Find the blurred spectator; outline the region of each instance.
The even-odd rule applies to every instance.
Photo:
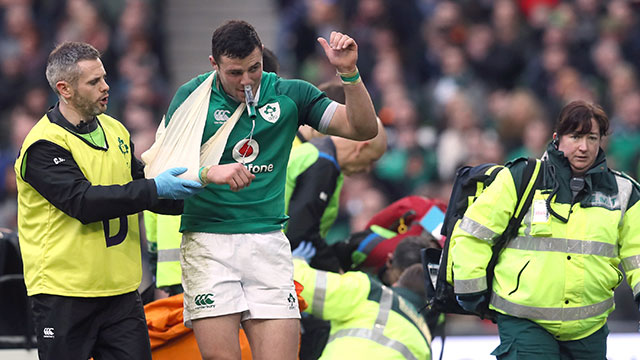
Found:
[[[517,89],[510,93],[504,104],[505,107],[500,114],[496,114],[495,121],[496,129],[505,148],[510,152],[522,144],[523,134],[528,123],[538,119],[545,119],[544,114],[544,109],[532,93],[524,89]],[[546,147],[547,137],[544,141]]]
[[[87,0],[66,0],[66,15],[59,25],[56,38],[56,43],[61,43],[65,41],[80,41],[88,43],[92,45],[101,53],[105,53],[109,48],[111,35],[109,29],[100,16],[94,2]]]
[[[540,54],[535,55],[530,61],[522,75],[523,85],[527,86],[547,107],[551,107],[555,106],[555,102],[550,91],[552,81],[560,70],[564,67],[568,65],[568,53],[566,48],[562,46],[552,46],[545,46]]]
[[[454,177],[456,169],[465,163],[474,152],[481,151],[480,147],[482,134],[482,130],[479,126],[479,120],[470,103],[465,94],[457,92],[452,97],[446,104],[445,124],[446,126],[440,137],[437,150],[437,156],[438,172],[441,179],[451,180]]]
[[[26,112],[34,116],[38,116],[46,112],[50,104],[50,92],[46,84],[35,84],[28,87],[25,92],[23,104]]]
[[[608,35],[614,37],[621,45],[625,59],[633,63],[636,69],[640,69],[640,23],[638,20],[638,13],[637,4],[632,5],[632,2],[621,0],[612,0],[607,3],[607,16],[606,20],[610,26]],[[636,6],[635,10],[632,6]]]
[[[513,160],[522,157],[527,157],[540,158],[544,154],[548,140],[552,134],[551,128],[549,123],[546,119],[539,117],[533,118],[526,124],[522,135],[522,146],[512,151],[506,158],[508,160]]]
[[[610,64],[610,70],[608,74],[608,104],[614,112],[621,106],[620,102],[628,95],[638,89],[637,76],[637,72],[633,66],[625,62],[621,62],[619,63],[614,63]],[[618,124],[614,123],[614,128],[618,126]]]
[[[640,90],[635,90],[622,96],[616,108],[612,119],[613,127],[607,150],[612,162],[610,166],[633,175],[637,174],[638,160],[640,157]]]
[[[9,137],[7,145],[0,152],[0,226],[16,229],[17,223],[17,188],[15,174],[13,169],[13,165],[23,142],[28,133],[38,120],[38,118],[29,112],[23,107],[15,107],[11,112],[9,118]]]
[[[141,159],[141,154],[149,148],[154,143],[157,126],[155,115],[151,109],[139,103],[131,102],[124,107],[123,120],[132,135],[132,142],[136,145],[134,149],[134,155]]]
[[[416,131],[415,126],[401,126],[391,132],[389,148],[385,154],[376,165],[375,174],[384,187],[385,193],[390,194],[392,199],[397,199],[414,193],[417,188],[423,184],[428,183],[438,178],[437,169],[437,161],[435,149],[435,129],[426,126],[420,131]]]
[[[527,48],[530,44],[526,39],[527,35],[520,19],[520,15],[515,1],[509,0],[498,0],[494,2],[492,17],[492,23],[495,36],[495,42],[490,52],[491,74],[494,75],[493,80],[489,80],[488,83],[497,87],[510,89],[515,85],[519,75],[524,67],[524,58]]]

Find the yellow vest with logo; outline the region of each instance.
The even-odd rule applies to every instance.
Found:
[[[84,175],[94,185],[122,185],[132,181],[131,168],[130,134],[120,122],[104,114],[97,116],[106,136],[107,150],[93,148],[76,135],[57,124],[51,122],[46,115],[38,122],[26,137],[15,165],[18,191],[18,218],[19,238],[24,267],[24,275],[28,295],[45,294],[80,297],[95,297],[119,295],[136,290],[141,282],[141,261],[138,218],[137,214],[83,225],[80,221],[67,215],[50,203],[22,178],[21,169],[25,152],[37,141],[48,141],[68,150]]]

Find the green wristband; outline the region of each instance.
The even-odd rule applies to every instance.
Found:
[[[338,71],[336,71],[337,75],[341,78],[343,84],[356,84],[360,82],[361,80],[358,68],[356,67],[354,71],[345,73],[342,73]]]
[[[203,185],[205,185],[209,183],[207,176],[208,171],[210,168],[210,166],[204,166],[200,168],[199,171],[198,175],[199,179]],[[203,176],[203,170],[205,170],[204,177]]]
[[[357,83],[360,79],[360,77],[359,72],[356,72],[356,74],[352,76],[346,76],[340,75],[340,77],[343,83],[346,84],[353,84]]]

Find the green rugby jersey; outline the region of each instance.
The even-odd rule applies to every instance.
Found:
[[[299,125],[308,124],[324,134],[338,104],[327,98],[325,94],[306,81],[282,79],[275,74],[266,72],[262,74],[261,84],[256,95],[256,110],[255,127],[252,134],[253,123],[245,110],[229,136],[219,164],[242,162],[256,177],[248,187],[233,193],[227,185],[210,184],[201,192],[185,201],[184,211],[180,231],[216,233],[263,233],[282,229],[287,218],[284,209],[284,195],[286,170],[292,143]],[[214,81],[202,143],[206,142],[233,113],[240,103],[225,93],[214,73]],[[168,123],[175,111],[184,101],[211,73],[207,73],[198,76],[179,88],[170,105],[166,118]]]

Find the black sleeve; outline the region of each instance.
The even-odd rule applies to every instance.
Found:
[[[133,155],[135,150],[134,148],[134,144],[130,141],[130,146],[131,152],[130,150],[132,164],[131,162],[131,174],[133,179],[140,179],[145,177],[144,174],[144,165],[142,161],[138,159]]]
[[[311,241],[316,249],[316,254],[310,263],[311,266],[317,269],[337,272],[340,268],[338,260],[333,251],[326,243],[320,234],[320,222],[325,210],[335,191],[339,172],[333,163],[323,158],[319,158],[315,163],[297,177],[295,188],[290,198],[288,212],[290,217],[287,228],[286,235],[291,243],[291,248],[295,249],[302,241]]]
[[[161,207],[163,202],[158,199],[154,181],[150,179],[138,178],[124,185],[94,186],[89,182],[82,172],[69,151],[53,143],[46,141],[37,141],[26,150],[26,159],[24,179],[49,202],[61,211],[85,224],[137,213],[143,210]],[[171,214],[180,214],[182,210],[182,202],[174,202]],[[132,165],[132,175],[134,171],[139,172],[133,168],[142,164]]]

